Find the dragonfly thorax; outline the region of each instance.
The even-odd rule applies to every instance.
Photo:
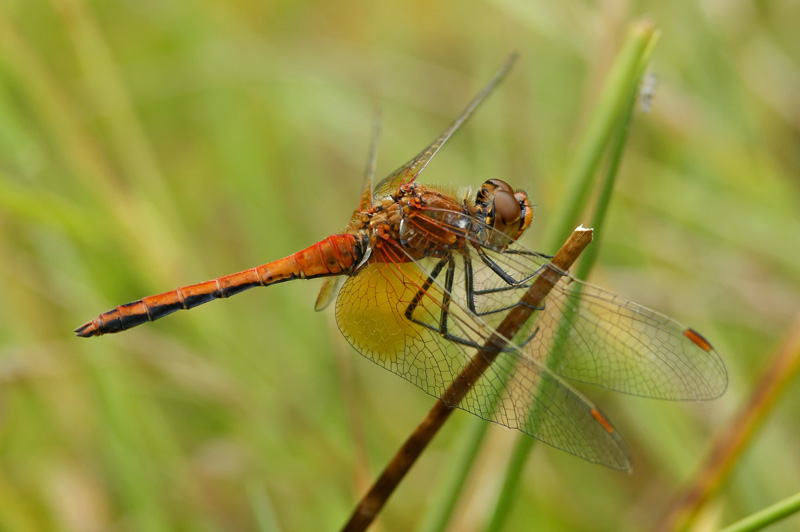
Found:
[[[387,251],[394,262],[427,257],[444,257],[463,249],[471,242],[499,250],[503,249],[520,236],[530,225],[532,214],[525,192],[516,192],[506,183],[500,180],[492,179],[483,184],[472,204],[466,199],[458,203],[453,196],[436,189],[413,183],[403,184],[392,194],[375,203],[369,210],[362,213],[359,231],[370,241],[370,248]],[[374,259],[380,261],[384,253],[377,253]],[[387,245],[395,248],[394,252],[388,252]],[[403,250],[396,249],[399,243]]]
[[[413,183],[409,183],[401,186],[391,195],[378,201],[367,211],[362,213],[360,232],[369,239],[370,247],[377,250],[383,249],[387,253],[377,253],[373,260],[379,260],[388,254],[385,258],[395,262],[421,258],[427,256],[444,256],[462,244],[467,229],[461,220],[463,216],[463,206],[451,197],[437,190]],[[403,250],[391,250],[387,247],[396,248],[399,243]]]

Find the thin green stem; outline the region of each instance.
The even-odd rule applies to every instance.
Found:
[[[571,231],[580,215],[584,211],[592,189],[592,182],[597,176],[603,155],[625,109],[631,87],[638,87],[642,64],[652,52],[654,44],[658,37],[658,31],[650,22],[640,21],[633,24],[610,72],[591,119],[566,173],[567,189],[563,203],[564,207],[556,212],[555,218],[550,222],[545,237],[545,249],[552,249],[558,246]]]
[[[467,428],[453,459],[449,461],[444,477],[443,485],[430,505],[419,532],[438,532],[446,529],[451,516],[457,503],[480,447],[472,442],[481,442],[489,426],[485,421],[477,419],[469,419]]]
[[[551,249],[558,245],[558,240],[573,228],[580,212],[584,210],[589,197],[592,179],[597,175],[602,156],[611,138],[623,122],[625,132],[630,119],[630,105],[623,121],[619,116],[626,111],[625,105],[631,103],[643,71],[657,40],[658,32],[650,23],[641,22],[633,25],[609,76],[594,115],[578,148],[576,157],[567,174],[569,185],[564,204],[570,206],[561,211],[562,215],[550,224],[546,239],[546,249]],[[436,532],[444,530],[462,490],[469,470],[486,431],[469,428],[463,436],[467,442],[449,469],[439,500],[440,504],[433,506],[433,514],[426,519],[422,528],[426,532]],[[500,530],[511,506],[524,462],[535,440],[528,437],[522,437],[512,456],[511,465],[506,473],[503,490],[496,504],[495,512],[487,530]],[[609,201],[611,188],[619,165],[619,160],[610,165],[605,187],[600,195],[595,212],[594,227],[600,227]],[[618,160],[625,145],[624,139],[615,144],[615,153],[619,153]],[[594,260],[584,261],[592,264]]]
[[[633,113],[637,100],[639,84],[644,75],[650,57],[658,39],[657,32],[650,41],[641,58],[637,69],[628,88],[627,106],[614,134],[606,173],[595,206],[595,210],[591,226],[597,233],[601,234],[610,201],[624,152],[633,118]],[[587,278],[596,260],[600,247],[600,242],[596,239],[595,244],[587,249],[577,267],[575,273],[576,277],[583,279]]]
[[[721,530],[721,532],[751,532],[761,530],[767,526],[775,523],[786,517],[799,512],[800,510],[800,492],[756,513]]]
[[[652,25],[637,24],[633,28],[610,74],[596,112],[589,126],[569,175],[570,184],[567,205],[550,233],[551,238],[562,233],[564,226],[570,226],[584,209],[606,147],[611,143],[608,168],[600,192],[597,197],[592,225],[599,234],[603,225],[624,149],[636,99],[636,93],[640,80],[659,34]],[[488,532],[502,530],[517,494],[521,474],[534,443],[534,439],[522,437],[518,441],[511,458],[493,514],[487,528]],[[548,364],[556,365],[567,333],[556,333]],[[586,277],[596,260],[598,247],[594,246],[589,255],[578,267],[577,277]],[[566,331],[573,325],[574,311],[563,315],[559,324],[559,331]],[[577,304],[569,308],[577,309]]]

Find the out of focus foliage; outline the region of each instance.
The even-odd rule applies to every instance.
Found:
[[[521,54],[516,69],[469,124],[424,171],[423,181],[473,187],[494,176],[527,189],[537,206],[534,227],[524,242],[534,250],[564,191],[561,178],[629,22],[646,15],[664,32],[651,62],[657,82],[649,113],[637,111],[607,226],[595,244],[603,247],[592,281],[689,323],[711,340],[727,362],[732,381],[724,398],[707,404],[664,403],[586,390],[615,421],[632,450],[635,472],[629,476],[600,468],[541,445],[528,465],[509,528],[552,530],[642,530],[657,521],[658,511],[699,463],[713,431],[732,416],[797,311],[800,292],[800,2],[694,1],[535,2],[512,0],[454,2],[144,1],[31,0],[4,2],[0,17],[0,529],[18,531],[331,530],[341,525],[362,492],[434,400],[354,353],[338,334],[331,313],[312,312],[317,283],[300,281],[251,292],[115,336],[79,341],[71,329],[116,304],[277,259],[343,228],[358,199],[374,107],[382,108],[383,124],[377,174],[389,173],[434,138],[514,49]],[[704,518],[711,524],[729,522],[797,490],[800,386],[790,387]],[[385,531],[417,527],[469,415],[458,413],[391,500],[383,518]],[[517,433],[494,426],[453,521],[453,531],[481,528]]]

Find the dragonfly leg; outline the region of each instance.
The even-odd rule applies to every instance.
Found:
[[[484,316],[500,312],[508,311],[521,304],[531,307],[522,301],[505,307],[484,312],[479,312],[475,305],[475,295],[508,290],[518,288],[521,286],[527,286],[523,282],[515,286],[509,286],[497,289],[482,291],[478,291],[474,290],[474,283],[472,265],[471,261],[468,257],[464,257],[465,286],[467,303],[471,312],[478,316]],[[521,347],[529,343],[538,333],[539,328],[538,325],[525,341],[518,345]],[[532,307],[534,310],[544,311],[545,307],[545,301],[540,306]]]
[[[533,275],[521,280],[516,280],[504,270],[485,253],[482,249],[478,248],[478,255],[482,262],[487,265],[490,269],[508,285],[511,287],[518,287],[531,278]]]
[[[474,285],[472,262],[468,257],[464,257],[465,290],[466,294],[467,306],[472,313],[478,316],[483,316],[510,310],[519,304],[510,305],[502,308],[485,311],[479,311],[476,306],[475,301],[475,295],[479,296],[487,294],[515,290],[519,288],[524,288],[528,286],[523,282],[519,282],[507,285],[503,287],[483,290],[475,290]],[[543,310],[544,306],[533,309],[536,310]],[[504,277],[504,281],[509,282]]]
[[[548,259],[553,259],[555,255],[549,255],[542,253],[534,251],[527,250],[513,249],[507,249],[503,252],[506,254],[513,255],[520,255],[538,257]]]
[[[449,338],[448,327],[448,321],[450,303],[452,298],[452,294],[455,270],[455,261],[451,255],[448,259],[445,281],[445,288],[442,300],[442,304],[440,316],[440,333]]]
[[[452,297],[451,293],[454,279],[454,262],[451,256],[439,261],[431,272],[428,277],[419,289],[404,312],[405,318],[447,336],[447,324],[449,305],[451,301]],[[415,318],[414,314],[425,296],[446,264],[448,267],[445,279],[445,289],[442,296],[441,307],[438,328]]]
[[[455,261],[452,256],[440,260],[412,299],[404,313],[406,319],[437,333],[446,339],[462,345],[479,349],[484,347],[483,342],[480,343],[452,333],[449,329],[449,322],[450,304],[452,300],[452,293],[455,277]],[[424,298],[437,278],[441,273],[446,265],[448,270],[445,275],[443,295],[440,304],[440,313],[436,324],[429,323],[415,316],[415,312],[419,309]]]
[[[529,281],[538,277],[540,273],[545,266],[540,267],[537,271],[521,280],[516,280],[506,272],[484,252],[479,249],[478,254],[482,262],[488,266],[492,271],[506,283],[506,286],[481,290],[475,290],[472,279],[472,269],[469,259],[465,257],[465,268],[467,295],[468,305],[471,311],[477,315],[482,316],[508,311],[517,306],[521,305],[530,306],[521,301],[505,307],[493,309],[486,311],[478,311],[475,305],[475,295],[479,296],[496,293],[515,290],[529,287]],[[545,309],[545,301],[539,306],[532,309],[542,311]]]
[[[436,265],[423,284],[412,299],[405,311],[404,314],[406,318],[417,323],[424,324],[415,319],[413,315],[435,280],[441,272],[443,268],[447,263],[447,259],[441,259]]]

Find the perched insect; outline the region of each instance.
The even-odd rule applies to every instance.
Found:
[[[345,279],[336,302],[336,319],[343,334],[359,353],[439,398],[511,309],[520,304],[521,295],[545,271],[557,270],[561,278],[520,334],[510,341],[458,405],[477,416],[520,430],[544,442],[588,460],[618,469],[630,469],[630,460],[625,445],[605,415],[566,381],[590,383],[622,392],[661,399],[696,400],[718,397],[727,388],[725,365],[708,341],[694,330],[652,310],[575,279],[551,264],[548,256],[524,248],[516,241],[531,224],[532,211],[527,194],[498,179],[487,180],[473,197],[463,197],[416,182],[426,165],[508,72],[514,62],[512,57],[449,127],[421,153],[373,187],[374,138],[370,166],[361,199],[344,233],[333,235],[287,257],[254,268],[118,306],[76,329],[77,336],[87,337],[120,331],[251,288],[301,278],[326,277],[315,307],[321,310],[336,297],[336,279]],[[555,364],[547,359],[556,343],[560,350]],[[563,315],[571,316],[571,327],[560,327]]]

